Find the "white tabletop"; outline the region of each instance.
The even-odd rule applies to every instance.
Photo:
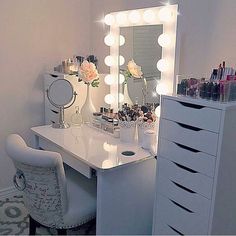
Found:
[[[71,127],[68,129],[55,129],[50,126],[42,126],[30,128],[36,135],[53,143],[64,150],[83,162],[96,169],[100,169],[105,170],[113,168],[127,164],[135,163],[139,161],[143,161],[148,158],[152,158],[152,155],[147,151],[143,149],[135,143],[129,144],[120,142],[119,138],[115,138],[108,134],[103,133],[93,128],[84,125],[80,127]],[[125,156],[121,153],[125,151],[132,151],[136,154],[132,156]]]

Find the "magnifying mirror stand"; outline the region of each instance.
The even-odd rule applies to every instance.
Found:
[[[54,106],[59,109],[59,122],[57,123],[53,123],[52,126],[53,128],[60,129],[65,129],[70,127],[70,126],[66,121],[65,123],[64,117],[64,113],[65,109],[67,109],[72,106],[75,102],[76,100],[77,94],[75,91],[73,94],[73,100],[71,104],[67,106],[60,106],[54,103],[51,99],[49,95],[49,91],[47,88],[47,97],[51,104]]]

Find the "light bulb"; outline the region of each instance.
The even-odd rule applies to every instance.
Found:
[[[124,65],[125,61],[125,58],[124,57],[120,55],[119,58],[119,64],[120,66]]]
[[[169,66],[167,61],[168,60],[162,59],[158,61],[157,64],[157,68],[160,72],[164,72],[168,70],[168,66]]]
[[[113,85],[115,82],[114,76],[110,75],[106,75],[104,80],[107,85]]]
[[[109,34],[104,38],[104,42],[107,46],[111,46],[114,45],[115,41],[115,39],[113,35]]]
[[[146,10],[143,15],[143,18],[146,23],[153,23],[154,22],[156,17],[154,11],[149,9],[150,10]]]
[[[171,39],[169,35],[167,34],[161,34],[158,39],[158,42],[160,46],[164,48],[168,47],[171,43]]]
[[[170,22],[172,18],[172,12],[169,7],[165,7],[161,9],[158,14],[160,21],[165,22]]]
[[[119,84],[123,84],[125,80],[125,78],[123,74],[120,74],[119,77]]]
[[[156,86],[156,90],[157,94],[162,95],[168,94],[167,93],[167,86],[163,83],[158,83],[157,88]]]
[[[119,103],[122,103],[124,100],[124,94],[120,93],[119,94]]]
[[[118,25],[122,25],[127,24],[127,15],[123,12],[121,12],[117,14],[116,17],[116,22]]]
[[[107,56],[104,61],[106,65],[111,67],[112,66],[114,65],[114,60],[112,56]]]
[[[141,16],[139,12],[137,10],[133,10],[129,15],[129,19],[131,23],[136,23],[134,24],[139,23],[140,19],[141,21]]]
[[[159,119],[160,117],[160,106],[158,106],[155,110],[155,114]]]
[[[122,46],[125,44],[125,37],[121,35],[120,36],[120,43],[119,41],[121,47]]]
[[[111,103],[112,105],[115,101],[115,99],[113,95],[111,94],[107,94],[104,99],[105,102],[110,105]]]
[[[104,21],[106,25],[113,25],[115,22],[115,17],[113,15],[109,14],[105,16]]]

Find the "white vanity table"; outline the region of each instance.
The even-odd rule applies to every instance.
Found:
[[[119,139],[113,138],[110,134],[105,134],[85,125],[81,127],[71,127],[68,129],[54,129],[50,126],[35,127],[31,129],[36,137],[36,146],[45,150],[55,151],[61,153],[64,162],[88,178],[97,178],[97,205],[96,234],[151,234],[152,230],[152,218],[154,198],[156,159],[136,144],[129,144],[121,143]],[[132,156],[125,156],[121,153],[125,151],[131,151],[136,154]]]

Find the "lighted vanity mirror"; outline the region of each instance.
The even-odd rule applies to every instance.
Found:
[[[110,55],[104,58],[105,64],[110,67],[110,74],[105,78],[105,82],[110,85],[110,94],[106,95],[106,102],[113,107],[115,111],[118,110],[119,106],[128,100],[132,103],[140,103],[138,104],[159,102],[157,94],[173,94],[175,87],[175,74],[177,73],[175,61],[176,57],[176,36],[177,26],[178,4],[158,7],[148,8],[117,12],[111,13],[105,16],[104,23],[110,26],[110,33],[106,35],[104,41],[106,45],[110,46]],[[124,78],[122,75],[127,68],[127,63],[133,59],[136,64],[142,68],[143,76],[139,79],[132,78],[128,80],[127,91],[124,82]],[[148,52],[147,46],[150,46],[152,52]]]
[[[153,104],[159,103],[159,97],[156,91],[157,84],[161,77],[161,72],[157,68],[156,62],[162,58],[162,47],[158,43],[157,39],[163,32],[163,25],[145,25],[141,26],[121,27],[120,29],[120,33],[125,39],[125,44],[119,47],[119,54],[123,56],[125,61],[123,65],[120,65],[120,74],[119,78],[120,82],[119,91],[120,94],[124,94],[124,102],[135,104],[143,105],[147,104]],[[124,79],[123,75],[127,75],[128,63],[133,60],[140,67],[143,75],[139,78],[133,76],[129,77],[125,76],[125,82],[121,81]]]

